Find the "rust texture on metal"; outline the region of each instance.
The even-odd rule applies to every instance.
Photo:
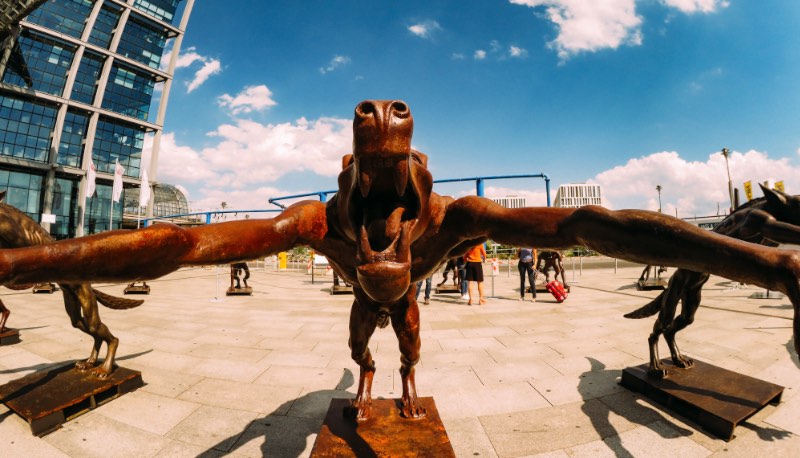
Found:
[[[653,400],[670,408],[695,422],[711,433],[725,440],[731,440],[736,426],[769,404],[776,404],[780,402],[784,387],[731,371],[700,361],[695,361],[694,369],[690,370],[671,367],[670,378],[663,379],[648,376],[649,363],[624,369],[620,384],[633,391],[639,392]],[[661,363],[670,366],[671,362],[665,358]]]
[[[252,287],[231,287],[226,290],[226,296],[238,296],[245,295],[249,296],[252,295],[253,291]]]
[[[311,458],[374,457],[418,457],[447,458],[455,455],[433,399],[429,397],[419,397],[419,402],[427,411],[427,417],[407,421],[399,415],[400,399],[383,399],[373,400],[373,416],[367,421],[357,422],[347,416],[350,406],[350,399],[332,399],[324,421],[311,452]]]
[[[661,364],[658,349],[658,342],[662,333],[669,348],[673,364],[680,368],[690,368],[694,362],[680,352],[675,339],[676,334],[691,324],[700,305],[702,288],[709,278],[712,271],[680,268],[673,274],[666,289],[649,303],[638,309],[624,315],[627,318],[644,318],[658,314],[651,334],[648,339],[650,358],[649,372],[651,376],[664,378],[669,376],[667,369]],[[800,196],[793,196],[760,184],[764,197],[752,200],[739,207],[716,226],[713,232],[737,239],[770,247],[776,247],[782,243],[800,245]],[[794,307],[794,331],[796,352],[800,347],[800,314],[795,289],[788,295]],[[678,301],[682,303],[681,312],[676,318]],[[775,289],[765,286],[767,290]]]
[[[0,332],[0,346],[9,345],[15,344],[20,342],[19,331],[16,329],[4,327]]]
[[[44,435],[58,428],[61,424],[138,387],[144,386],[140,372],[117,366],[109,376],[103,379],[95,377],[89,372],[79,370],[73,365],[69,364],[52,369],[39,371],[0,386],[0,401],[30,424],[34,435]]]
[[[344,155],[337,194],[326,203],[311,200],[295,203],[273,219],[249,219],[185,228],[162,223],[134,231],[111,231],[37,247],[0,251],[0,283],[7,285],[44,282],[127,281],[157,278],[185,266],[209,265],[247,261],[305,245],[325,256],[336,273],[353,286],[354,297],[349,324],[351,355],[360,368],[359,385],[354,402],[361,420],[368,418],[375,365],[368,344],[376,329],[390,324],[399,342],[401,358],[402,415],[410,418],[423,416],[426,410],[418,404],[414,370],[420,358],[419,311],[415,296],[415,282],[429,277],[447,259],[464,255],[467,249],[490,239],[499,244],[561,250],[580,245],[609,256],[644,264],[682,267],[696,272],[709,272],[741,282],[785,292],[795,307],[795,345],[800,347],[800,284],[800,257],[796,251],[774,249],[712,233],[667,215],[642,210],[610,210],[594,205],[576,209],[535,207],[508,209],[480,196],[468,196],[457,199],[432,192],[433,178],[427,166],[429,157],[411,147],[414,122],[408,104],[398,100],[372,100],[359,103],[354,110],[352,154]]]

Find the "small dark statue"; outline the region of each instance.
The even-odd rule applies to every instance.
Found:
[[[236,263],[232,263],[230,266],[230,273],[231,283],[230,288],[233,289],[234,287],[234,281],[235,283],[235,288],[240,290],[241,286],[241,282],[243,282],[245,288],[248,288],[247,280],[250,278],[250,273],[249,268],[246,262],[240,262]]]
[[[418,403],[414,369],[420,358],[419,311],[415,296],[415,282],[429,277],[445,259],[461,256],[470,248],[489,239],[509,246],[534,246],[557,250],[581,244],[604,254],[645,264],[670,265],[714,274],[784,292],[795,306],[795,342],[800,349],[800,317],[799,252],[764,247],[708,232],[672,217],[654,212],[633,210],[610,211],[596,205],[579,208],[504,208],[485,198],[472,196],[455,199],[432,193],[433,178],[427,168],[428,156],[411,148],[413,121],[409,107],[401,101],[364,101],[355,107],[353,153],[343,157],[338,193],[326,203],[311,201],[296,203],[273,219],[234,221],[189,228],[160,224],[133,231],[112,231],[35,248],[0,250],[0,284],[17,284],[49,281],[69,282],[153,279],[185,266],[240,262],[305,245],[326,256],[337,273],[353,286],[354,298],[349,322],[351,357],[360,366],[359,385],[353,405],[357,418],[364,419],[370,414],[372,381],[376,369],[368,344],[376,328],[391,325],[399,342],[402,393],[401,414],[407,418],[426,415]]]
[[[693,364],[693,360],[683,355],[678,348],[675,338],[676,334],[691,324],[700,305],[702,288],[709,278],[710,274],[679,268],[672,276],[666,289],[657,297],[641,308],[624,315],[627,318],[643,318],[659,314],[651,334],[648,339],[650,356],[649,376],[664,378],[669,375],[661,362],[658,353],[658,342],[662,333],[670,351],[672,360],[677,368],[690,368]],[[790,195],[760,185],[765,197],[752,200],[738,208],[715,227],[714,232],[738,239],[771,247],[776,247],[781,243],[800,244],[800,197]],[[679,300],[682,304],[681,313],[675,317]],[[797,332],[797,318],[795,318],[795,332]]]
[[[73,326],[90,335],[94,340],[91,353],[87,360],[77,362],[76,367],[81,370],[90,370],[99,378],[105,378],[113,371],[115,356],[119,341],[101,320],[98,311],[98,302],[112,309],[128,309],[140,305],[144,301],[118,298],[93,289],[88,283],[63,283],[58,283],[63,293],[67,313]],[[0,248],[15,248],[42,245],[53,242],[52,237],[36,222],[13,206],[0,203]],[[10,313],[6,306],[0,300],[0,332],[5,328],[6,321]],[[102,365],[96,367],[101,346],[105,341],[107,348],[106,357]],[[27,289],[34,285],[28,284],[7,285],[15,289]],[[1,191],[0,201],[5,198],[6,191]]]
[[[443,280],[436,287],[443,287],[447,282],[449,273],[452,273],[454,286],[460,287],[460,278],[458,274],[457,267],[457,258],[452,258],[447,260],[443,273]]]
[[[549,272],[551,267],[554,272],[554,280],[558,280],[560,274],[562,284],[566,289],[568,286],[565,277],[563,265],[563,261],[561,253],[557,251],[552,251],[544,250],[539,252],[536,269],[545,275],[545,282],[549,283]]]

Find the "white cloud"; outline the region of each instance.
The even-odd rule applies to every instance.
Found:
[[[442,29],[438,22],[433,20],[426,20],[419,23],[409,26],[408,25],[408,30],[413,34],[419,37],[424,38],[431,38],[432,34]]]
[[[272,97],[272,93],[266,85],[259,85],[246,87],[245,89],[235,96],[231,96],[226,93],[218,98],[218,103],[221,107],[226,108],[233,114],[249,113],[253,111],[260,111],[277,104]]]
[[[187,85],[187,93],[190,93],[201,86],[211,76],[221,72],[221,64],[219,60],[215,59],[210,59],[204,63],[203,66],[196,72],[193,79]]]
[[[615,49],[623,45],[640,45],[642,40],[640,28],[642,20],[635,12],[635,0],[614,0],[596,1],[574,0],[508,0],[513,4],[523,5],[533,8],[544,7],[546,17],[557,26],[558,32],[556,39],[550,42],[549,46],[557,51],[562,61],[581,52],[594,52],[605,48]]]
[[[189,47],[179,55],[176,61],[176,69],[191,67],[197,63],[202,63],[199,69],[195,71],[191,81],[184,83],[187,87],[187,93],[190,93],[207,81],[210,76],[221,73],[222,69],[221,62],[217,59],[204,56],[198,53],[195,47]],[[160,69],[164,71],[168,68],[168,64],[174,49],[171,49],[166,52],[161,61]]]
[[[684,13],[690,14],[698,12],[703,13],[711,13],[716,11],[721,8],[729,7],[729,2],[726,0],[660,0],[664,5],[675,8]]]
[[[524,58],[526,57],[528,53],[526,49],[517,46],[511,45],[509,48],[509,56],[513,58]]]
[[[352,60],[347,56],[335,55],[328,64],[327,66],[319,68],[320,73],[324,75],[325,74],[333,71],[337,69],[342,66],[349,64]]]
[[[454,60],[464,60],[465,58],[464,54],[460,53],[454,53],[451,55],[451,59]]]
[[[688,161],[680,157],[677,152],[660,152],[630,160],[625,164],[600,173],[588,182],[602,185],[604,204],[610,208],[642,208],[652,210],[658,210],[658,194],[655,187],[661,185],[662,208],[665,213],[675,215],[677,210],[679,217],[705,216],[717,214],[717,207],[722,214],[730,205],[727,185],[728,181],[724,157],[718,152],[710,153],[706,161]],[[746,200],[742,188],[745,181],[752,181],[755,197],[762,196],[756,182],[785,180],[788,193],[798,193],[796,189],[791,189],[791,184],[800,181],[800,168],[791,164],[789,158],[771,159],[766,153],[752,150],[743,153],[734,151],[729,158],[732,185],[740,190],[740,201]]]
[[[474,52],[474,56],[473,56],[475,60],[482,60],[486,58],[486,54],[487,54],[485,50],[479,49]]]

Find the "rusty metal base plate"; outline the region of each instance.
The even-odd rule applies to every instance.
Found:
[[[15,344],[20,342],[19,333],[18,329],[6,328],[4,331],[0,332],[0,346],[7,345]]]
[[[342,285],[333,285],[330,290],[330,294],[332,295],[345,294],[353,294],[353,291],[352,286]]]
[[[661,290],[666,289],[668,283],[668,279],[662,278],[658,278],[654,279],[650,279],[636,282],[638,291],[651,290],[655,290],[659,289]]]
[[[55,284],[51,283],[46,283],[44,284],[38,284],[34,286],[32,290],[34,294],[51,294],[59,289]]]
[[[763,292],[755,292],[748,297],[752,299],[773,299],[777,300],[784,299],[785,295],[779,292],[767,290]]]
[[[227,296],[244,295],[252,295],[253,291],[251,287],[242,287],[240,288],[232,287],[227,289],[226,294]]]
[[[674,366],[668,357],[661,360],[669,372],[668,378],[662,379],[647,376],[649,364],[645,364],[624,369],[620,384],[630,390],[638,392],[686,417],[695,422],[709,432],[727,441],[732,440],[734,427],[769,404],[779,404],[784,387],[695,360],[693,368],[681,369]]]
[[[420,419],[407,419],[400,416],[400,399],[383,399],[373,400],[371,417],[366,421],[358,423],[347,417],[344,412],[351,404],[351,399],[332,399],[323,424],[311,452],[311,458],[346,457],[430,457],[441,458],[456,457],[432,397],[417,398],[427,411],[427,416]]]
[[[455,285],[445,284],[447,285],[436,286],[435,293],[438,294],[455,293],[459,293],[460,295],[460,291],[459,286]]]
[[[144,386],[140,371],[117,367],[107,379],[99,379],[88,371],[79,371],[71,364],[33,373],[0,386],[0,401],[30,424],[32,433],[37,436],[43,436],[59,428],[62,424],[123,394]]]
[[[142,294],[149,295],[150,293],[150,286],[139,285],[137,286],[127,286],[124,290],[124,294]]]

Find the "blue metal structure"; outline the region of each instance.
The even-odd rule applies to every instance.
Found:
[[[246,213],[278,213],[283,210],[267,209],[261,209],[259,210],[220,210],[204,212],[197,212],[180,214],[161,216],[143,219],[141,220],[144,227],[146,227],[151,223],[158,220],[189,217],[190,216],[197,216],[204,215],[205,223],[210,225],[212,216],[219,214]]]

